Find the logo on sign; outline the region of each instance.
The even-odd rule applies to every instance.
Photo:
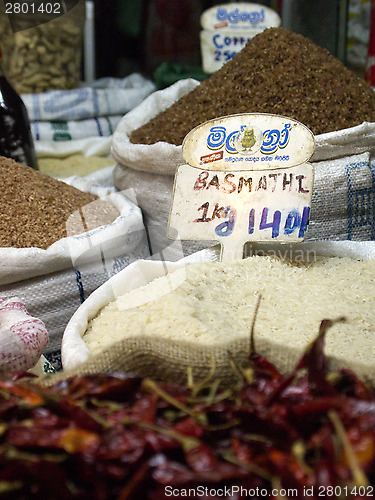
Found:
[[[255,153],[261,148],[263,140],[263,135],[262,131],[258,128],[250,125],[246,126],[241,126],[240,130],[237,132],[233,142],[235,148],[238,153],[245,155],[249,154],[250,155]]]
[[[291,125],[290,123],[286,123],[282,129],[268,129],[263,132],[257,127],[250,124],[241,126],[239,131],[228,132],[225,126],[215,126],[211,128],[207,137],[207,147],[212,150],[217,150],[224,147],[227,152],[231,154],[239,153],[243,155],[251,155],[259,151],[264,154],[273,154],[279,149],[285,148],[289,142]]]
[[[254,24],[258,24],[264,22],[265,18],[265,12],[263,7],[258,11],[251,11],[253,12],[246,11],[241,11],[237,8],[229,12],[226,8],[218,8],[216,16],[218,21],[223,22],[227,22],[231,24],[236,24],[240,22]]]

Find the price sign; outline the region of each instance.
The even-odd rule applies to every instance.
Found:
[[[202,65],[205,72],[212,73],[219,69],[223,64],[233,58],[251,38],[268,27],[278,27],[281,23],[281,17],[273,10],[260,4],[243,2],[238,2],[218,5],[206,10],[201,17],[201,22],[202,30],[200,36],[201,45]]]
[[[243,245],[248,241],[267,241],[290,242],[302,241],[305,236],[309,220],[313,180],[313,168],[309,163],[287,169],[256,171],[237,171],[229,172],[201,170],[187,165],[180,166],[176,174],[172,208],[169,221],[168,236],[177,231],[181,240],[196,240],[219,241],[222,245],[222,260],[231,260],[242,257]]]
[[[286,243],[302,241],[305,237],[309,222],[314,175],[313,166],[305,161],[311,157],[314,150],[313,134],[303,124],[275,115],[263,115],[245,114],[226,117],[206,123],[190,132],[183,143],[183,157],[190,160],[190,164],[180,165],[175,176],[173,199],[168,226],[168,236],[172,238],[177,233],[180,240],[220,241],[222,248],[222,260],[231,260],[242,258],[244,244],[248,241],[274,241]],[[211,141],[220,146],[215,152],[207,153],[207,149],[212,146]],[[244,158],[242,162],[227,162],[225,158]],[[210,136],[216,133],[216,127],[222,127],[215,140]],[[285,149],[282,155],[279,151],[280,147]],[[270,153],[271,142],[274,149]]]

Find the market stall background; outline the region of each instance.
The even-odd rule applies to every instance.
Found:
[[[357,299],[371,317],[366,328],[356,333],[355,311],[346,311],[349,317],[323,318],[307,351],[291,351],[292,342],[263,342],[257,326],[264,298],[252,296],[254,311],[244,338],[200,347],[196,342],[142,335],[117,341],[99,355],[86,360],[84,336],[88,321],[122,291],[136,291],[158,277],[171,287],[175,269],[202,262],[217,272],[218,248],[187,249],[157,241],[165,232],[166,220],[147,223],[157,210],[165,218],[169,210],[174,172],[181,155],[180,146],[161,148],[156,156],[144,143],[147,158],[125,178],[127,163],[138,160],[124,139],[130,129],[170,103],[209,77],[202,69],[199,19],[203,11],[220,3],[207,0],[84,0],[67,3],[87,10],[85,16],[68,23],[68,17],[55,20],[62,30],[52,29],[53,22],[38,25],[36,30],[6,31],[4,16],[0,17],[0,41],[4,66],[27,107],[40,172],[24,166],[22,191],[35,197],[40,193],[32,177],[46,174],[47,201],[52,207],[61,194],[77,189],[115,207],[119,216],[102,226],[88,229],[82,205],[75,213],[84,232],[69,232],[71,220],[61,219],[67,234],[47,248],[0,247],[0,358],[10,369],[29,368],[44,351],[34,378],[29,372],[0,376],[0,497],[13,499],[32,498],[162,498],[195,484],[227,486],[257,488],[276,499],[298,490],[299,497],[325,493],[354,498],[372,497],[375,471],[374,398],[375,375],[371,361],[374,294],[364,292],[364,273],[356,281],[349,271],[345,277]],[[293,249],[336,261],[347,260],[366,269],[371,287],[371,268],[365,261],[374,259],[374,185],[375,123],[364,123],[345,129],[317,135],[314,162],[316,173],[309,241],[295,244]],[[321,1],[271,0],[258,3],[278,11],[284,28],[314,40],[362,78],[367,77],[371,53],[370,0]],[[340,362],[330,334],[345,325],[351,334],[365,335],[369,348],[354,356],[355,342],[346,344],[350,360]],[[17,186],[17,165],[0,157],[0,168],[11,172],[0,180],[0,196]],[[261,257],[271,249],[280,257],[281,248],[251,243],[247,249]],[[284,288],[280,306],[289,314],[293,307],[284,307]],[[207,290],[201,271],[197,280]],[[61,371],[61,344],[65,366]],[[172,306],[178,301],[172,289]]]
[[[105,1],[96,0],[92,2],[78,2],[86,7],[86,24],[81,23],[82,33],[82,58],[76,88],[48,88],[48,79],[43,91],[36,92],[31,86],[23,88],[19,77],[15,80],[27,108],[39,164],[40,171],[53,177],[62,178],[71,183],[79,182],[82,176],[89,176],[85,179],[86,187],[99,184],[112,190],[114,160],[111,154],[113,135],[123,116],[143,102],[154,90],[168,87],[171,83],[191,77],[198,81],[207,78],[201,67],[201,50],[199,42],[200,16],[204,10],[218,4],[218,2],[192,0],[175,1],[162,0],[138,2],[129,0]],[[282,25],[306,36],[327,49],[358,74],[364,75],[368,49],[370,22],[370,2],[353,0],[342,2],[271,1],[257,3],[275,9],[281,17]],[[5,50],[4,61],[17,55],[15,45]],[[27,32],[20,32],[19,37],[21,41],[27,36]],[[0,44],[7,48],[4,36]],[[41,26],[40,32],[43,36],[47,33]],[[40,48],[43,53],[44,46],[41,41]],[[37,312],[31,307],[33,315]],[[20,53],[23,47],[20,41]],[[82,281],[76,285],[82,287]]]

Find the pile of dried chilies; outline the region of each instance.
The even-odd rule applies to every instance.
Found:
[[[135,376],[117,375],[77,376],[47,388],[40,387],[32,378],[14,374],[10,380],[0,380],[0,498],[15,500],[24,499],[157,500],[168,498],[284,498],[340,498],[361,499],[374,497],[375,471],[375,395],[351,371],[343,370],[334,374],[326,374],[323,350],[325,332],[332,322],[322,321],[319,335],[289,376],[284,376],[263,357],[255,353],[251,354],[249,366],[241,370],[242,380],[235,389],[224,389],[212,381],[189,387],[177,386]]]

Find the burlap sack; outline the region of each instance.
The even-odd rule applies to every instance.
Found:
[[[133,373],[161,380],[185,383],[190,369],[197,381],[211,374],[230,383],[234,382],[238,376],[236,367],[247,363],[250,346],[250,335],[251,325],[249,325],[249,338],[207,346],[182,341],[148,337],[135,337],[121,340],[93,359],[89,359],[87,350],[81,337],[86,329],[88,321],[96,315],[101,308],[120,294],[142,285],[153,279],[190,263],[209,259],[215,261],[218,257],[218,248],[196,253],[186,259],[174,263],[142,261],[133,264],[103,285],[84,303],[71,319],[64,334],[62,348],[64,370],[58,377],[63,378],[78,374],[122,372]],[[317,255],[370,259],[375,258],[375,242],[323,242],[288,244],[289,252],[295,252],[301,257],[301,251],[308,255],[315,251]],[[287,373],[294,367],[302,354],[301,350],[293,349],[277,341],[277,338],[271,340],[263,338],[258,340],[255,336],[256,351],[264,355],[278,367],[282,372]],[[328,359],[329,367],[333,370],[343,366],[353,368],[359,376],[372,385],[375,383],[375,368],[370,354],[367,363],[358,363],[353,352],[353,358],[345,361],[330,355]],[[263,254],[271,248],[266,244],[256,244],[250,249],[252,253]],[[285,251],[285,245],[272,245],[272,251]],[[49,384],[58,379],[52,378]]]
[[[149,377],[155,380],[180,384],[186,384],[190,375],[196,381],[201,381],[211,377],[212,380],[219,379],[222,385],[231,385],[239,381],[239,369],[248,367],[249,363],[250,343],[250,333],[249,340],[242,339],[213,346],[199,346],[177,340],[157,339],[148,336],[124,339],[92,360],[86,362],[74,368],[61,371],[56,374],[43,377],[40,382],[45,385],[51,385],[60,380],[75,376],[105,373],[122,373],[133,374],[143,377]],[[271,360],[284,375],[290,373],[301,357],[301,352],[293,348],[280,349],[271,343],[262,339],[255,342],[256,352]],[[341,368],[352,368],[361,379],[371,387],[375,389],[375,368],[373,364],[360,364],[354,360],[347,364],[331,356],[327,360],[328,371],[335,371]]]
[[[357,127],[315,136],[316,147],[311,161],[315,167],[315,178],[310,225],[306,240],[330,239],[335,240],[375,240],[374,207],[374,195],[375,189],[373,167],[375,148],[375,123],[364,123]],[[133,188],[139,205],[144,213],[146,226],[151,228],[154,237],[151,242],[157,252],[171,244],[165,234],[170,207],[174,176],[177,166],[184,163],[182,156],[182,147],[160,142],[150,146],[131,144],[128,135],[133,130],[141,126],[199,84],[196,80],[189,79],[178,82],[170,87],[152,94],[133,110],[123,117],[114,134],[112,147],[113,155],[117,162],[114,172],[114,183],[120,189]],[[182,247],[185,256],[201,248],[211,246],[211,242],[183,242]],[[174,260],[181,256],[176,254]]]

